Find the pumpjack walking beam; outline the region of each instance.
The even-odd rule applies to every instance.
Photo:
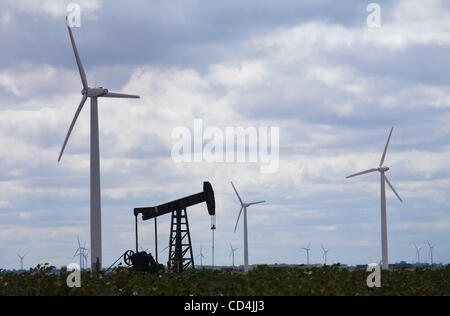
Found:
[[[157,206],[152,207],[134,208],[134,215],[137,217],[140,213],[144,221],[170,213],[172,213],[171,232],[169,243],[170,248],[169,253],[169,265],[180,272],[184,270],[190,265],[194,266],[191,241],[187,216],[186,208],[201,203],[206,202],[209,215],[212,217],[211,223],[212,223],[211,229],[215,229],[215,203],[214,192],[209,182],[203,182],[203,192],[192,195]],[[136,245],[137,243],[137,225],[136,227]],[[189,252],[190,258],[185,255]],[[184,229],[181,228],[184,224]],[[184,210],[184,215],[182,214]],[[155,233],[156,235],[156,226]]]

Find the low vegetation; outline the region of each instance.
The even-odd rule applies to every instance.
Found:
[[[43,295],[109,295],[118,296],[154,295],[185,296],[189,295],[202,296],[218,295],[231,296],[257,296],[336,295],[355,296],[378,295],[446,295],[450,295],[450,265],[439,269],[404,269],[389,271],[382,271],[380,288],[367,288],[366,280],[369,273],[363,270],[348,270],[337,265],[314,268],[297,267],[288,269],[273,268],[266,266],[259,266],[249,273],[212,271],[208,270],[198,271],[187,271],[181,274],[161,273],[153,275],[140,273],[124,268],[118,268],[112,273],[100,278],[92,278],[87,271],[81,274],[81,288],[69,288],[66,283],[68,272],[63,270],[57,273],[52,272],[55,268],[46,264],[22,273],[16,273],[0,271],[0,295],[4,296],[13,295],[24,295],[28,296]]]

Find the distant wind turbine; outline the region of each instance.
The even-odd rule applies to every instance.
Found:
[[[261,201],[249,203],[244,203],[237,191],[233,183],[231,182],[233,188],[240,202],[241,206],[241,207],[236,223],[235,227],[234,232],[236,232],[237,226],[243,209],[244,211],[244,263],[244,270],[245,272],[249,271],[248,256],[248,241],[247,220],[247,207],[257,204],[263,203],[266,201]]]
[[[91,271],[96,271],[97,261],[101,270],[102,263],[102,251],[101,228],[101,201],[100,178],[99,143],[98,110],[98,98],[139,98],[139,96],[108,92],[110,91],[101,87],[96,87],[92,88],[88,86],[86,75],[77,49],[71,29],[67,22],[67,26],[74,53],[80,75],[83,88],[81,92],[82,98],[68,131],[58,158],[58,162],[60,162],[72,130],[83,107],[89,97],[91,101],[90,144],[90,217],[91,249]]]
[[[307,247],[301,248],[306,251],[307,257],[307,265],[311,264],[309,262],[309,254],[311,241],[310,241]]]
[[[200,262],[202,268],[203,266],[202,259],[206,259],[206,258],[203,254],[202,250],[202,246],[200,247],[200,251],[199,255],[196,256],[196,258],[200,257]]]
[[[231,249],[229,257],[232,257],[232,266],[234,269],[235,265],[235,256],[234,254],[236,250],[237,252],[238,248],[233,248],[231,242],[230,244],[230,249]]]
[[[23,268],[23,260],[26,255],[26,254],[22,256],[18,254],[16,255],[18,256],[20,260],[20,264],[21,270],[25,270]]]
[[[79,236],[77,236],[78,247],[73,257],[75,257],[79,256],[80,264],[80,269],[83,270],[84,268],[84,253],[85,247],[83,246],[82,248],[81,246],[79,238]]]
[[[418,265],[420,262],[420,252],[424,247],[425,246],[418,247],[414,242],[413,245],[416,250],[416,258]]]
[[[435,245],[431,245],[429,241],[427,239],[427,243],[429,247],[430,253],[430,260],[432,266],[433,264],[433,250],[436,245],[434,244]]]
[[[84,246],[80,249],[82,250],[83,260],[84,268],[87,269],[88,265],[88,255],[89,251],[86,247],[85,249],[85,243]]]
[[[330,250],[328,248],[328,250],[323,247],[323,245],[321,245],[321,246],[323,253],[324,265],[328,264],[327,263],[327,254]]]
[[[386,207],[386,198],[385,183],[387,183],[399,200],[403,202],[399,195],[394,188],[390,182],[385,174],[390,168],[383,166],[385,159],[389,143],[392,135],[393,129],[392,127],[378,168],[371,169],[348,176],[347,178],[349,178],[369,173],[376,172],[376,171],[380,172],[381,190],[381,228],[382,250],[382,269],[388,269],[388,251],[387,230]]]

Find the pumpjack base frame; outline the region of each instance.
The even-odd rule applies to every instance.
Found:
[[[195,267],[191,240],[188,220],[186,208],[172,211],[170,236],[169,243],[169,257],[168,266],[170,271],[181,272],[187,269],[191,266],[194,270]]]

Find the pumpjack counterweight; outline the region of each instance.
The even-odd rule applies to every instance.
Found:
[[[194,205],[206,202],[209,215],[211,216],[211,230],[216,229],[215,222],[215,203],[214,192],[209,182],[203,182],[203,192],[191,195],[186,197],[153,207],[135,208],[134,213],[136,220],[136,250],[138,246],[137,217],[141,213],[143,222],[172,212],[171,224],[171,228],[169,240],[169,253],[168,266],[172,271],[181,272],[190,267],[195,268],[192,245],[186,208]],[[157,249],[157,241],[155,237],[155,249]],[[156,225],[155,223],[155,235],[156,237]]]

